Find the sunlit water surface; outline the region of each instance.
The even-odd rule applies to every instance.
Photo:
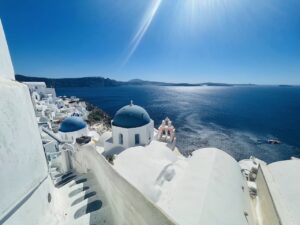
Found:
[[[292,156],[300,157],[300,87],[255,86],[251,87],[168,87],[146,86],[123,86],[119,87],[91,88],[57,88],[57,95],[77,96],[98,106],[113,116],[118,109],[131,101],[145,108],[155,123],[155,127],[158,127],[162,120],[167,116],[172,120],[176,130],[178,146],[184,153],[204,147],[217,147],[227,152],[237,160],[248,158],[252,155],[269,162],[288,159]],[[269,138],[277,138],[283,143],[279,145],[258,144],[257,140],[265,140]]]

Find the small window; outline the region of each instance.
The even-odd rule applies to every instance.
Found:
[[[135,143],[136,145],[140,144],[140,138],[139,134],[135,134]]]
[[[123,135],[121,134],[119,134],[119,144],[122,145],[123,145]]]

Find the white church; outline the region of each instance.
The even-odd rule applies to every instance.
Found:
[[[131,147],[138,146],[144,146],[149,144],[153,140],[154,134],[154,123],[145,109],[137,105],[134,105],[132,100],[130,104],[123,107],[117,111],[111,123],[112,127],[112,136],[104,142],[104,152],[114,151],[116,149],[123,150]]]
[[[59,135],[62,140],[69,143],[75,143],[76,139],[83,136],[87,136],[88,134],[88,128],[86,123],[81,117],[75,116],[72,116],[65,118],[60,125],[59,130]]]

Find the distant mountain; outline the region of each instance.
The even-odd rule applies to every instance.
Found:
[[[92,77],[72,78],[53,78],[33,77],[21,75],[16,75],[16,80],[23,82],[27,81],[28,82],[32,81],[45,82],[48,87],[105,87],[118,86],[122,84],[124,82],[120,82],[112,79],[100,77]]]
[[[280,87],[293,87],[293,85],[277,85]]]
[[[162,86],[166,86],[175,85],[172,83],[161,82],[151,81],[147,81],[139,79],[131,79],[133,80],[129,80],[127,83],[127,84],[134,85],[153,85]]]
[[[126,82],[117,81],[112,79],[100,77],[93,77],[71,78],[52,78],[34,77],[21,75],[17,74],[15,79],[21,82],[26,82],[34,81],[41,82],[45,82],[48,87],[56,87],[54,88],[61,87],[108,87],[126,85],[144,85],[167,86],[250,86],[253,84],[237,84],[215,83],[210,82],[193,84],[187,83],[170,83],[166,82],[148,81],[143,80],[139,79],[133,79]]]
[[[197,83],[193,84],[189,83],[174,83],[162,82],[150,81],[146,81],[139,79],[133,79],[127,82],[128,84],[137,85],[150,85],[167,86],[233,86],[233,84],[219,83],[205,82],[207,83]]]

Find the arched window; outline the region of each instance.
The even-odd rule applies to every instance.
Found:
[[[141,144],[140,143],[140,138],[139,134],[135,134],[135,145]]]
[[[123,134],[120,133],[119,136],[119,144],[122,145],[123,145]]]

